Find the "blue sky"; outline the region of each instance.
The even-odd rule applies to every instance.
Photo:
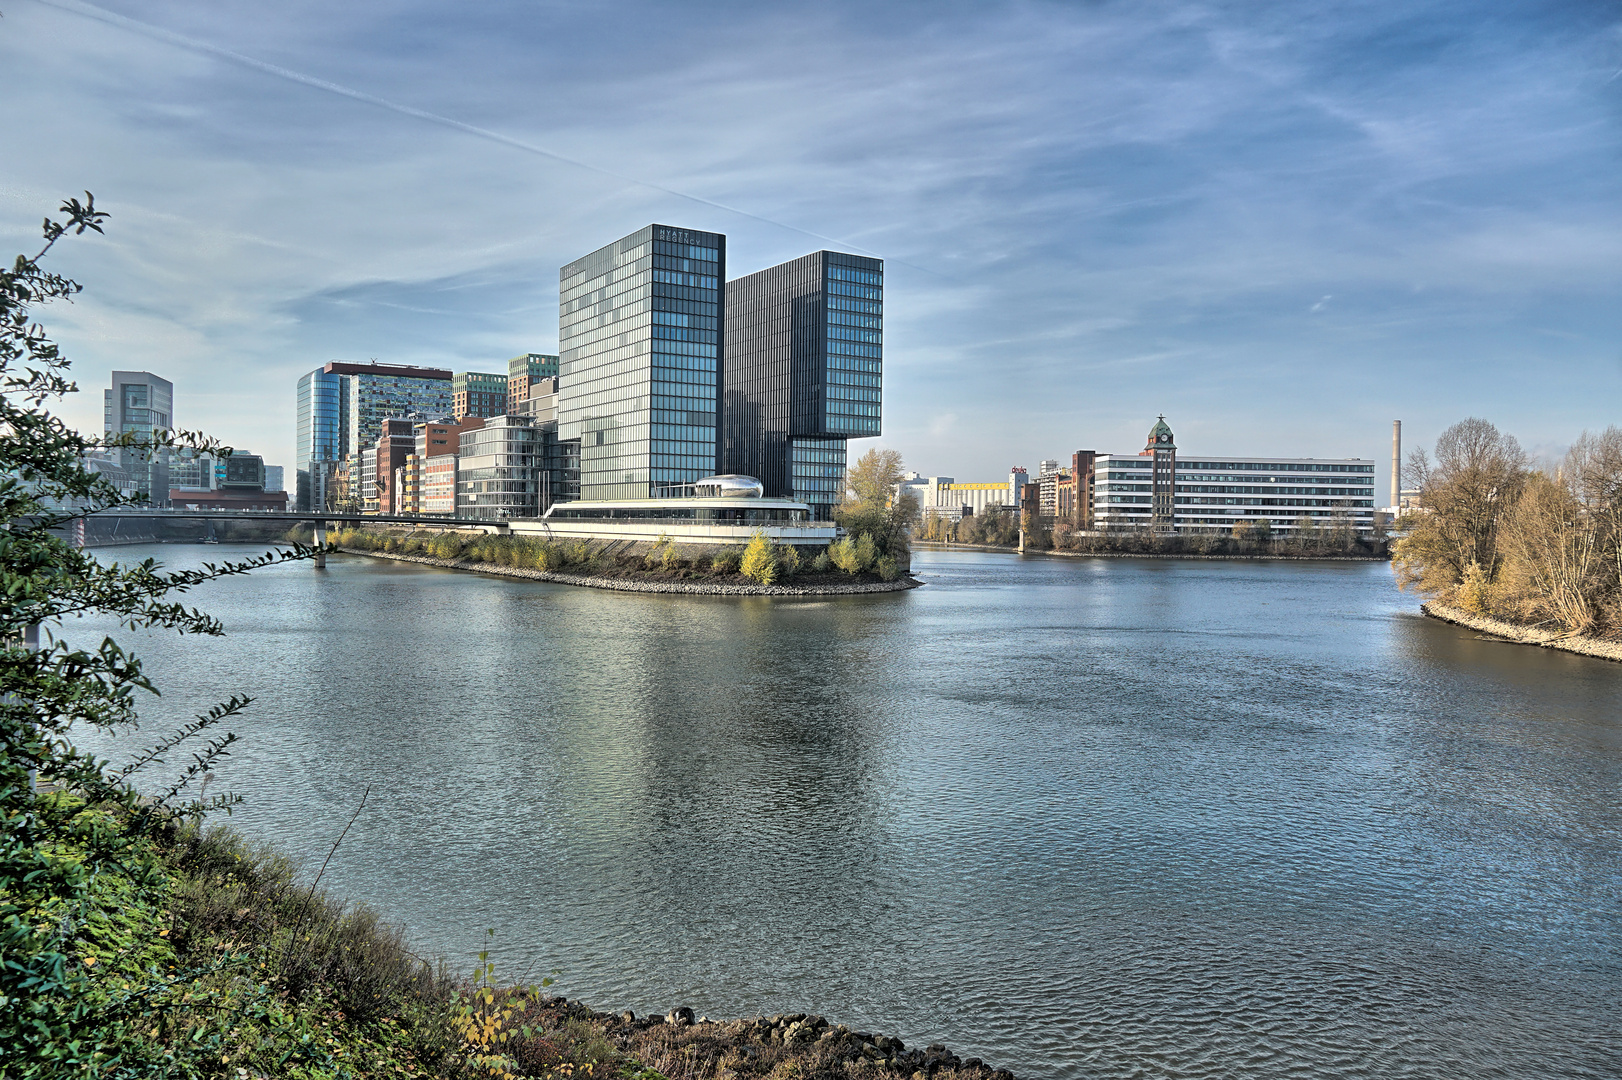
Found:
[[[65,412],[95,429],[108,370],[148,367],[177,383],[177,420],[291,465],[294,380],[335,357],[491,370],[517,352],[555,350],[557,267],[652,220],[727,233],[734,276],[827,246],[887,259],[885,437],[917,470],[984,481],[1078,448],[1135,452],[1157,413],[1166,413],[1185,452],[1384,458],[1393,417],[1418,444],[1465,415],[1483,415],[1546,453],[1622,418],[1622,17],[1615,3],[1250,3],[598,4],[148,3],[9,0],[0,23],[9,151],[0,156],[0,229],[14,251],[33,242],[42,213],[86,187],[113,216],[107,238],[69,244],[56,264],[88,287],[48,319],[87,390]]]

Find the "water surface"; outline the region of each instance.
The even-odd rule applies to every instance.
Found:
[[[926,551],[916,561],[928,587],[897,595],[787,600],[619,594],[492,578],[350,556],[211,584],[194,595],[229,625],[226,639],[150,638],[140,648],[166,694],[146,710],[149,731],[235,691],[258,697],[222,780],[247,797],[235,825],[317,865],[369,786],[372,794],[324,882],[403,921],[423,948],[466,960],[493,926],[503,974],[562,971],[559,988],[598,1007],[664,1011],[681,1003],[713,1016],[808,1011],[922,1044],[938,1040],[1027,1077],[1618,1077],[1622,1066],[1622,665],[1495,642],[1418,616],[1385,565],[1059,559]],[[235,549],[166,547],[105,552],[188,565]]]

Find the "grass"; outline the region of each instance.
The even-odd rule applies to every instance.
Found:
[[[670,1020],[599,1012],[544,992],[544,986],[502,984],[485,953],[471,976],[456,977],[412,951],[401,933],[370,908],[345,903],[303,878],[290,860],[269,847],[252,845],[227,828],[176,824],[147,846],[142,857],[167,880],[163,904],[140,903],[141,892],[116,875],[104,875],[95,894],[95,911],[76,938],[74,960],[85,971],[85,1038],[94,1043],[90,1067],[58,1068],[46,1062],[0,1062],[0,1077],[162,1077],[231,1080],[374,1078],[547,1078],[551,1080],[898,1080],[923,1075],[934,1080],[1012,1080],[973,1060],[962,1062],[941,1047],[909,1051],[896,1041],[799,1015],[693,1024],[690,1011],[674,1011]]]

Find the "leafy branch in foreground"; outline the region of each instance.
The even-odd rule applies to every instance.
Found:
[[[151,453],[182,446],[221,451],[220,444],[197,433],[162,431],[146,436],[91,437],[70,429],[46,404],[78,390],[68,375],[69,363],[35,316],[37,307],[78,295],[82,286],[39,265],[63,236],[102,232],[106,217],[87,191],[85,200],[70,199],[43,225],[44,246],[0,273],[0,690],[0,1012],[0,1072],[6,1075],[88,1075],[121,1069],[115,1017],[136,1001],[161,998],[152,974],[102,959],[90,946],[108,925],[129,912],[162,910],[169,886],[165,871],[153,857],[154,840],[178,821],[232,805],[232,796],[178,803],[191,784],[227,755],[235,737],[213,732],[250,703],[239,696],[200,715],[118,770],[74,745],[74,728],[116,730],[136,723],[136,691],[157,692],[136,658],[108,637],[92,648],[59,639],[55,628],[65,616],[111,616],[129,630],[171,629],[184,634],[219,635],[219,621],[172,598],[204,582],[311,555],[301,547],[185,571],[164,572],[150,559],[133,565],[103,564],[53,531],[78,516],[135,504],[85,464],[87,453],[121,446]],[[135,785],[146,769],[185,749],[191,759],[155,798],[143,798]],[[181,977],[171,970],[162,975],[165,985]]]

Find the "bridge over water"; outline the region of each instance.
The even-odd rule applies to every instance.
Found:
[[[441,516],[418,516],[322,511],[183,510],[158,508],[127,508],[99,512],[76,520],[70,526],[74,541],[80,546],[97,546],[112,543],[155,542],[158,538],[155,526],[159,523],[177,523],[192,522],[209,526],[208,535],[213,537],[216,526],[281,523],[314,525],[314,540],[317,545],[326,545],[328,527],[353,524],[407,524],[418,527],[504,533],[509,529],[506,521],[483,521]],[[315,566],[325,566],[325,553],[317,556]]]

